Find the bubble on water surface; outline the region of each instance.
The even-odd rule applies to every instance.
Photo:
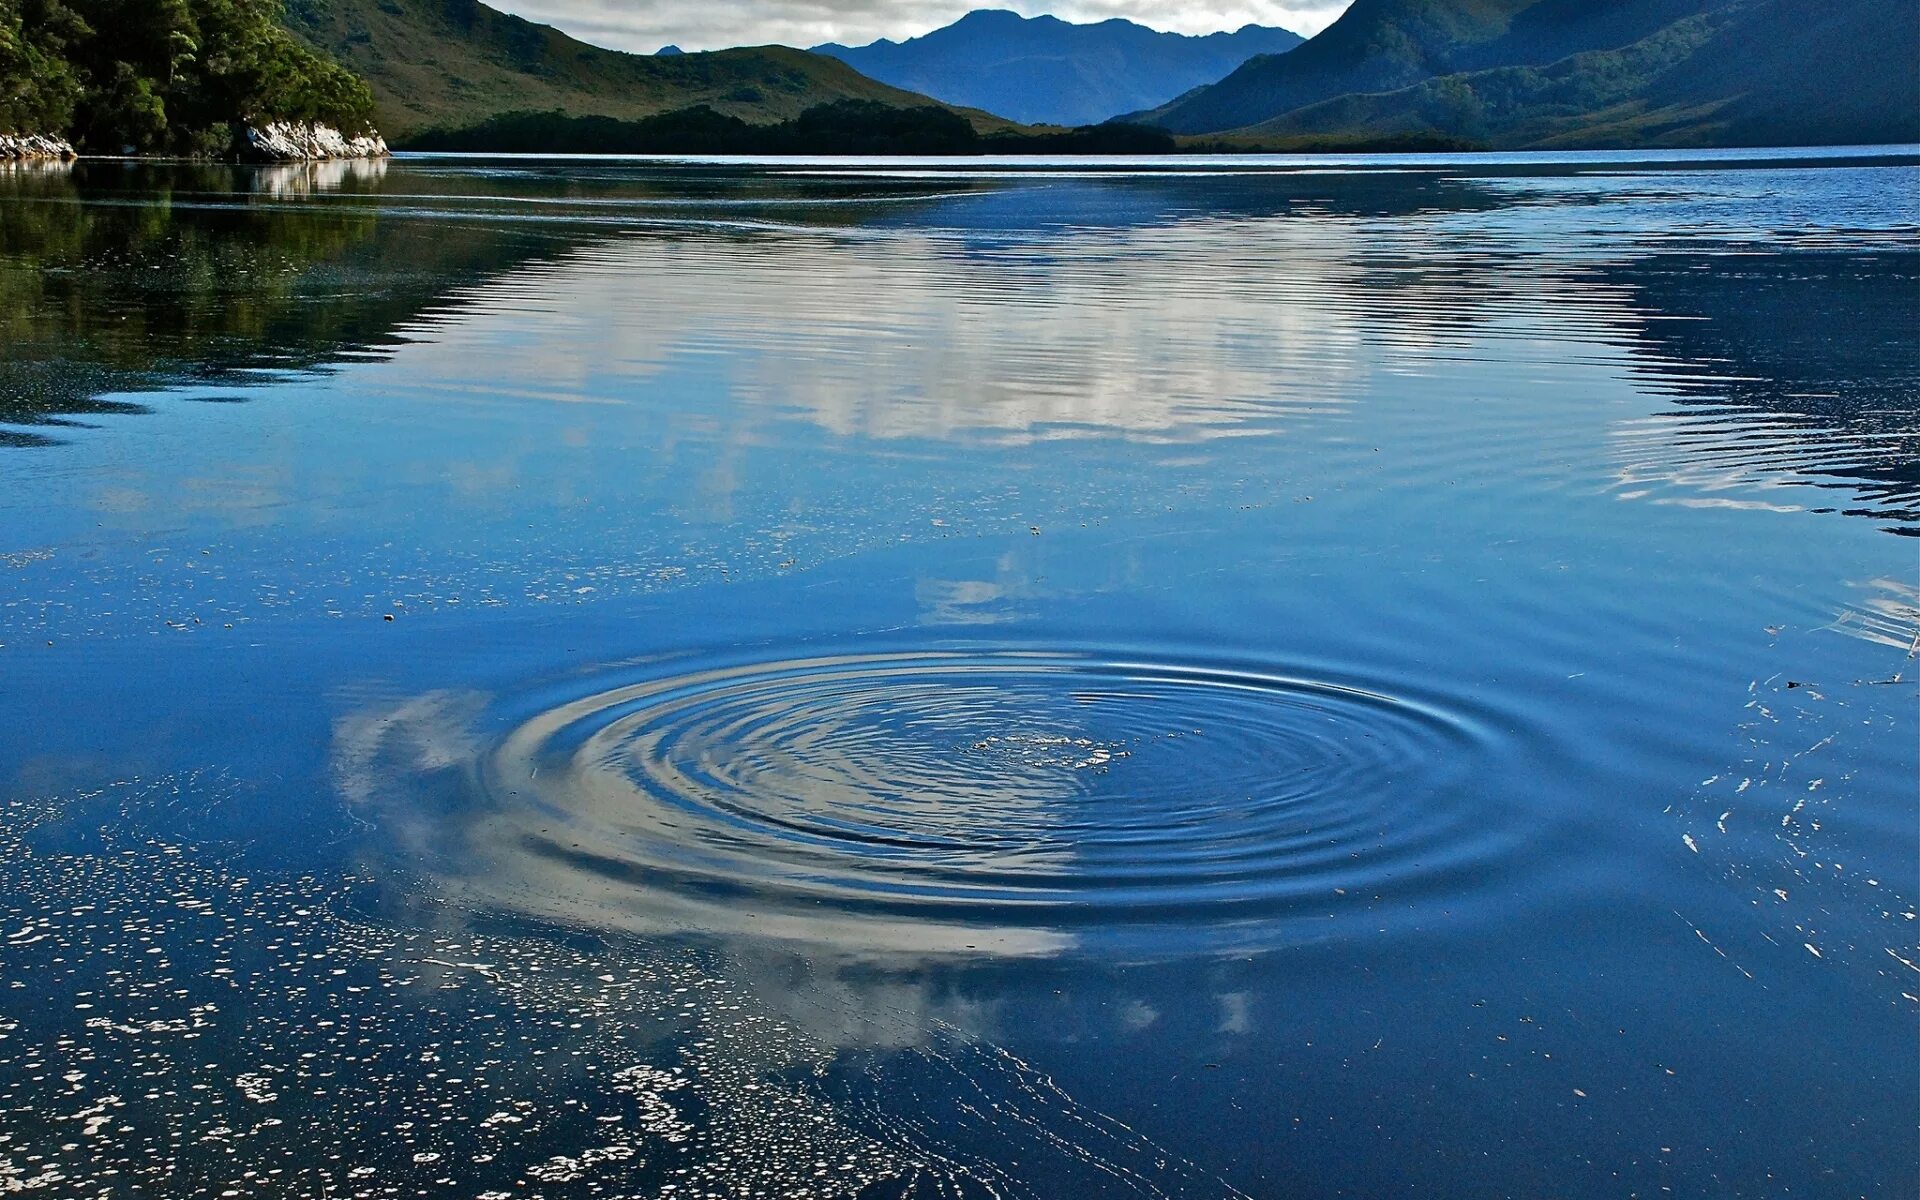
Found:
[[[377,718],[355,720],[336,753],[377,822],[396,824],[463,899],[588,925],[756,934],[872,952],[1049,954],[1098,942],[1191,950],[1325,935],[1345,916],[1384,905],[1404,914],[1493,881],[1517,824],[1485,783],[1500,747],[1484,714],[1417,693],[1233,666],[1137,661],[1073,653],[957,651],[842,655],[742,663],[665,675],[648,666],[579,681],[561,698],[541,692],[531,713],[503,706],[509,727],[475,758],[460,801],[378,803],[390,776],[435,774],[475,738],[457,723],[427,735],[406,716],[461,710],[460,701],[415,699]]]

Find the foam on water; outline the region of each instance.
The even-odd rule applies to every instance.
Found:
[[[244,799],[219,772],[120,782],[98,792],[9,800],[0,814],[0,1193],[45,1197],[485,1197],[970,1196],[1041,1199],[1034,1177],[1058,1179],[1078,1194],[1238,1197],[1233,1188],[1071,1096],[1020,1058],[936,1026],[829,1086],[843,1047],[766,1005],[710,956],[631,943],[586,945],[482,923],[428,896],[400,921],[362,911],[365,877],[248,869],[219,846],[195,845],[170,832],[180,813]],[[987,1112],[966,1102],[985,1091],[997,1097]]]

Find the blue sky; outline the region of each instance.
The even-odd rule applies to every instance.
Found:
[[[859,45],[880,37],[905,38],[942,26],[976,7],[1005,7],[1031,15],[1051,14],[1072,21],[1096,21],[1120,16],[1151,27],[1187,33],[1205,33],[1252,23],[1279,25],[1307,35],[1317,32],[1344,10],[1350,0],[1069,0],[1063,3],[980,0],[646,0],[488,0],[495,7],[556,26],[586,41],[621,49],[649,52],[671,42],[691,51],[747,44],[777,43],[804,46],[830,41]]]

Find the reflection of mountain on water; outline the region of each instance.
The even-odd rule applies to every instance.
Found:
[[[1628,437],[1626,486],[1643,488],[1671,482],[1750,489],[1755,485],[1810,485],[1850,492],[1838,505],[1853,513],[1901,523],[1893,531],[1920,535],[1920,252],[1885,249],[1847,253],[1771,249],[1752,256],[1660,254],[1605,270],[1607,280],[1626,286],[1649,317],[1636,336],[1652,358],[1642,369],[1683,407]]]
[[[563,247],[551,233],[535,237],[473,223],[382,221],[371,209],[283,207],[274,202],[377,181],[384,164],[304,164],[256,171],[215,166],[158,167],[85,164],[71,171],[0,173],[0,425],[0,445],[34,445],[54,440],[42,430],[90,413],[143,411],[123,394],[187,385],[230,386],[258,383],[257,371],[310,369],[399,345],[397,330],[454,289]]]
[[[1206,220],[1297,218],[1383,219],[1491,210],[1509,202],[1507,198],[1457,171],[1376,169],[1353,171],[1210,169],[1187,172],[1068,173],[1018,172],[1005,179],[961,172],[942,177],[946,183],[970,189],[924,205],[898,207],[875,214],[874,225],[940,229],[977,235],[986,245],[1082,230],[1144,230]]]

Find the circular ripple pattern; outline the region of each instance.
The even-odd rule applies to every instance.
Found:
[[[1278,921],[1440,896],[1483,872],[1501,837],[1481,788],[1492,744],[1483,723],[1425,701],[1344,684],[1239,670],[1097,660],[1069,655],[956,653],[824,657],[726,668],[628,684],[565,702],[517,725],[486,758],[482,782],[489,799],[475,884],[559,915],[601,920],[618,913],[639,924],[757,932],[916,951],[1049,952],[1097,938],[1214,932],[1244,941]]]

